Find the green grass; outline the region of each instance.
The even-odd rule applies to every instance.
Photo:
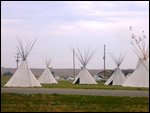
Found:
[[[60,112],[58,111],[65,112],[81,111],[88,112],[148,112],[149,110],[149,98],[147,97],[121,97],[101,96],[95,96],[67,95],[61,95],[55,94],[51,95],[45,94],[12,94],[2,93],[1,96],[1,111],[4,112],[24,112],[22,111],[31,112],[56,112]]]
[[[10,78],[12,76],[2,75],[1,76],[1,87],[5,85]]]
[[[106,89],[110,90],[108,89],[115,90],[134,90],[145,91],[149,91],[149,88],[132,87],[114,86],[108,85],[104,85],[104,81],[100,82],[97,83],[99,84],[89,84],[91,85],[83,84],[72,84],[72,81],[69,81],[65,80],[63,81],[59,81],[58,80],[59,84],[42,84],[42,88],[64,88],[79,89],[104,89],[108,90]],[[10,79],[10,76],[1,76],[1,87],[5,85],[4,84]]]
[[[79,89],[104,89],[108,90],[106,89],[110,90],[108,89],[115,90],[135,90],[144,91],[142,90],[147,91],[149,91],[149,88],[145,88],[135,87],[128,87],[118,86],[108,85],[104,85],[104,82],[98,82],[98,84],[89,84],[91,85],[83,84],[72,84],[72,82],[70,81],[59,81],[59,84],[42,84],[42,87],[47,88],[64,88]]]

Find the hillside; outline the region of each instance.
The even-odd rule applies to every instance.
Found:
[[[65,76],[69,76],[67,75],[72,76],[73,74],[73,69],[53,69],[53,70],[55,74],[53,75]],[[31,68],[31,70],[35,76],[37,76],[41,75],[44,70],[45,69],[39,69]],[[1,67],[1,75],[6,72],[8,71],[12,73],[13,73],[17,70],[14,68],[5,68]],[[94,69],[96,70],[90,69],[89,68],[89,72],[93,75],[96,75],[97,73],[101,71],[102,70],[98,70]],[[75,71],[77,76],[78,72],[79,74],[80,69],[76,69]]]

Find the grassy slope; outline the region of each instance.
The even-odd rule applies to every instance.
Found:
[[[7,94],[3,93],[1,96],[1,111],[28,111],[26,112],[32,111],[32,112],[36,111],[40,112],[41,111],[54,111],[52,112],[60,111],[64,112],[71,111],[69,112],[76,111],[81,111],[90,112],[94,111],[105,112],[112,112],[110,111],[117,112],[122,112],[120,111],[129,112],[136,112],[134,111],[140,112],[145,111],[149,111],[149,98],[145,97],[121,97],[101,96],[89,96],[69,95],[59,95],[55,94],[51,95],[43,94],[32,94],[28,95],[22,94]]]

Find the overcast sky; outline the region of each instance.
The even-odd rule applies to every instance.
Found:
[[[81,48],[90,46],[92,48],[97,48],[96,54],[91,60],[87,66],[88,69],[103,69],[103,45],[106,44],[106,68],[112,69],[116,67],[109,54],[114,53],[117,57],[120,53],[120,51],[126,53],[125,59],[120,67],[124,69],[135,68],[138,58],[132,50],[131,42],[131,38],[129,30],[129,27],[132,26],[135,33],[138,36],[142,35],[142,31],[144,30],[147,37],[147,43],[149,40],[149,2],[143,1],[130,1],[126,2],[122,1],[105,1],[85,1],[59,1],[33,2],[4,1],[1,5],[1,67],[5,67],[14,68],[16,67],[15,57],[14,57],[17,50],[17,37],[21,38],[26,45],[26,41],[33,41],[36,37],[38,39],[35,45],[28,58],[29,67],[34,68],[45,68],[44,59],[49,55],[52,61],[51,66],[54,68],[72,68],[72,54],[71,47],[76,47]],[[76,68],[78,68],[82,65],[76,60]]]

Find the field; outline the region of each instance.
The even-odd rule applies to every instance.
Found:
[[[48,112],[73,112],[81,111],[88,112],[123,112],[148,112],[149,110],[149,98],[145,97],[121,97],[101,96],[90,96],[70,95],[61,95],[55,94],[51,95],[43,94],[27,94],[29,95],[21,94],[8,94],[2,93],[1,98],[1,111],[3,112],[7,112],[11,111],[16,112],[24,112],[22,111],[31,112],[45,112],[43,111]]]
[[[75,111],[75,112],[79,111],[88,112],[148,112],[149,110],[149,97],[120,97],[114,96],[116,97],[110,96],[92,96],[76,95],[72,95],[48,94],[15,94],[1,93],[1,111],[4,112],[24,112],[22,111],[31,112],[59,112],[71,112]],[[88,85],[72,84],[72,81],[59,81],[59,84],[42,84],[42,87],[47,88],[61,88],[82,89],[100,89],[127,90],[137,90],[141,91],[144,90],[149,91],[149,88],[136,88],[117,86],[108,86],[104,85],[104,82],[98,82],[98,84],[94,85]],[[6,82],[10,79],[10,76],[1,76],[1,87],[3,87]]]
[[[116,86],[104,85],[104,81],[99,81],[98,84],[93,84],[89,85],[83,84],[72,84],[72,81],[62,80],[64,81],[59,81],[58,80],[59,84],[42,84],[42,87],[45,88],[64,88],[79,89],[104,89],[119,90],[140,90],[138,91],[142,90],[140,91],[146,90],[144,91],[149,91],[149,88],[142,88],[130,87]],[[10,76],[1,76],[1,87],[5,85],[4,84],[10,79]]]
[[[42,87],[49,88],[65,88],[80,89],[106,89],[110,90],[108,89],[115,90],[135,90],[144,91],[148,91],[149,89],[150,88],[145,88],[131,87],[116,86],[108,85],[104,85],[104,82],[98,82],[98,84],[89,84],[91,85],[83,84],[72,84],[72,82],[70,81],[59,81],[59,84],[42,84]]]

